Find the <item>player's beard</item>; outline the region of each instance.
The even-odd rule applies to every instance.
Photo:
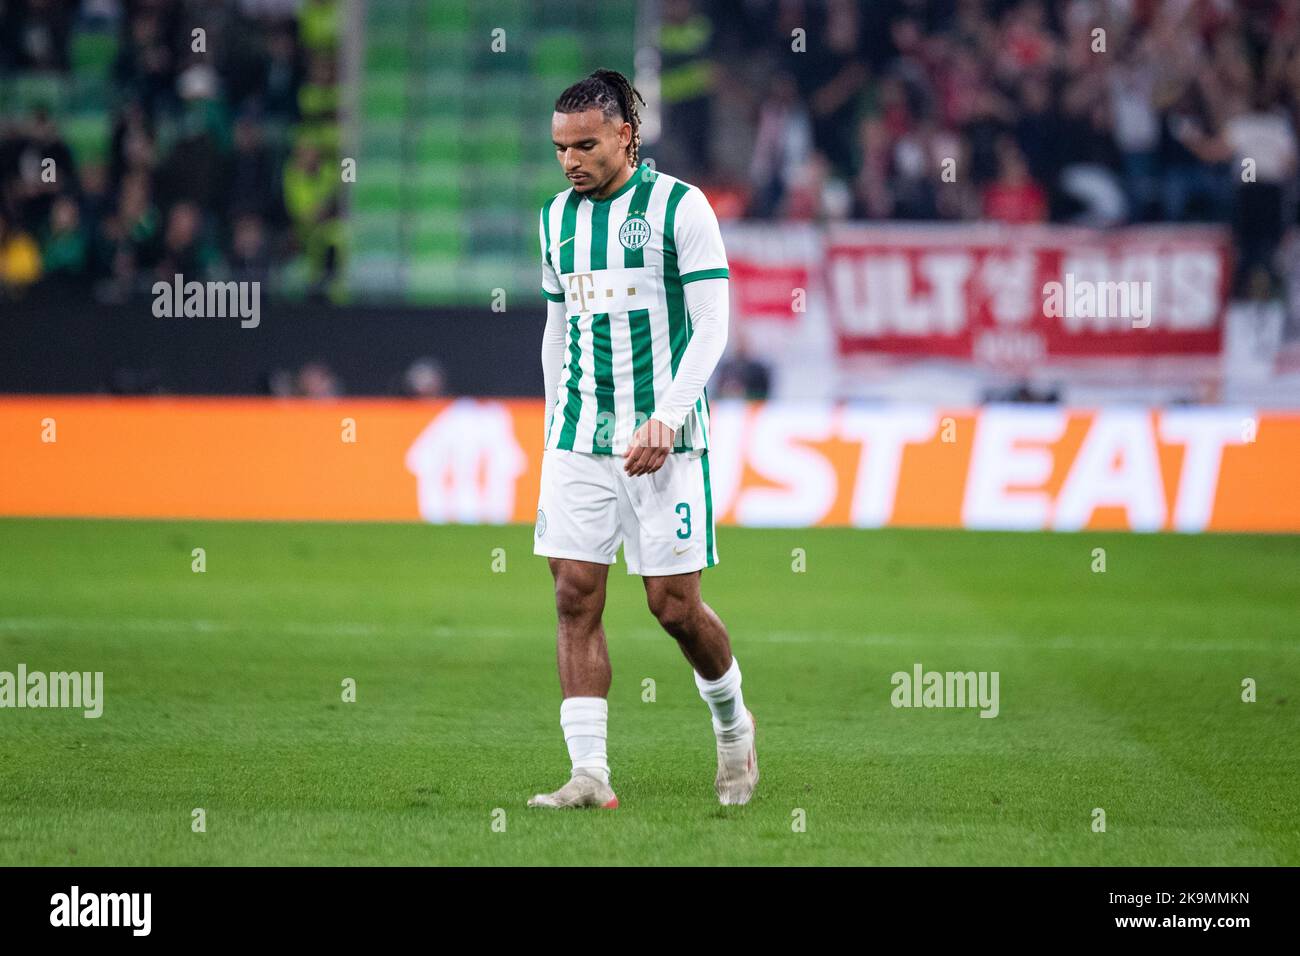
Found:
[[[574,182],[573,186],[576,192],[593,198],[600,194],[608,192],[609,188],[621,173],[622,169],[616,161],[611,167],[606,175],[598,180],[594,174],[587,172],[587,178],[580,184]]]

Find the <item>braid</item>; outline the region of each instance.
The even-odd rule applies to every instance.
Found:
[[[631,125],[632,135],[627,150],[628,163],[634,167],[639,166],[639,150],[641,142],[639,112],[636,105],[638,99],[645,106],[645,100],[621,72],[605,69],[597,69],[587,77],[565,90],[556,101],[555,111],[565,113],[582,112],[589,109],[599,109],[607,119],[622,119]]]

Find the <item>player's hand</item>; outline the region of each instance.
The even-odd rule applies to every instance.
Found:
[[[630,476],[654,473],[663,465],[672,449],[674,433],[665,423],[652,418],[636,431],[625,454],[625,472]]]

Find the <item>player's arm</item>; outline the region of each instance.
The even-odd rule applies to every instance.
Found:
[[[549,429],[551,411],[555,403],[564,360],[566,315],[563,303],[547,302],[547,319],[542,339],[541,355],[546,403],[547,428]]]
[[[541,343],[541,360],[543,372],[546,404],[545,409],[545,429],[549,430],[552,410],[557,398],[557,392],[564,359],[566,314],[561,287],[556,273],[551,263],[546,241],[544,222],[539,219],[539,240],[542,252],[542,292],[547,301],[547,319]],[[546,216],[547,210],[543,209],[542,216]]]
[[[625,469],[629,476],[652,473],[662,466],[672,448],[675,434],[702,393],[726,347],[729,322],[729,273],[719,227],[714,212],[701,192],[693,189],[681,200],[675,234],[685,302],[693,330],[670,386],[648,422],[634,435],[626,456]]]
[[[684,289],[687,308],[693,325],[693,331],[670,387],[652,415],[675,432],[681,427],[685,418],[700,397],[725,350],[728,338],[729,312],[729,280],[725,278],[711,278],[687,284]]]

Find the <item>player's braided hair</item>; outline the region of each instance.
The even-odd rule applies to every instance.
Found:
[[[566,89],[557,100],[554,108],[556,112],[567,113],[581,112],[591,109],[600,109],[606,118],[623,120],[631,124],[632,134],[627,150],[629,164],[634,167],[639,166],[640,128],[640,118],[635,99],[645,106],[645,100],[622,72],[606,69],[597,69],[588,76]]]

